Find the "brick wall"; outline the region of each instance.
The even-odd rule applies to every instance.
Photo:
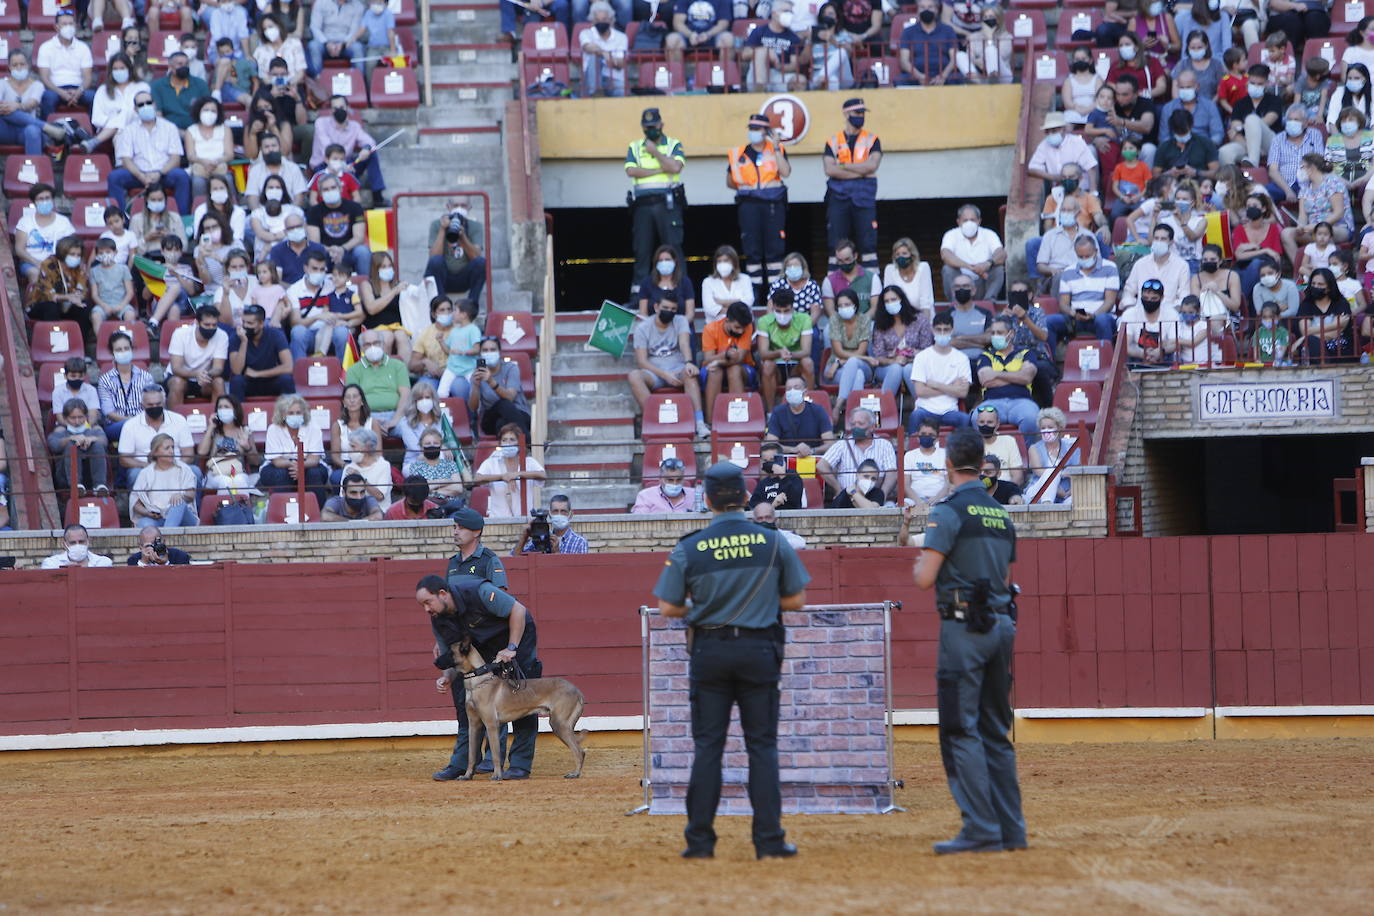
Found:
[[[232,561],[253,563],[365,561],[377,557],[424,559],[452,554],[451,522],[423,520],[410,522],[316,524],[307,526],[244,526],[167,529],[167,542],[190,553],[196,561]],[[1011,508],[1018,533],[1024,537],[1100,537],[1106,535],[1105,468],[1070,468],[1074,498],[1072,506],[1056,505]],[[574,529],[588,539],[591,551],[658,552],[670,550],[682,536],[706,525],[708,515],[587,515],[574,517]],[[779,513],[782,526],[804,537],[811,548],[893,546],[900,521],[898,509],[800,511]],[[0,532],[0,555],[14,555],[20,568],[35,568],[43,558],[57,551],[60,532]],[[92,532],[92,549],[120,563],[137,549],[137,533],[131,529],[112,529]],[[507,554],[518,541],[524,524],[490,522],[485,528],[484,543],[498,553]],[[911,529],[923,530],[923,516]]]
[[[885,732],[886,686],[883,619],[881,610],[819,610],[783,614],[788,636],[782,673],[778,743],[784,813],[878,813],[891,803]],[[651,813],[683,814],[693,754],[688,696],[688,665],[683,624],[654,615],[650,619]],[[749,813],[747,758],[735,710],[725,751],[720,813]]]

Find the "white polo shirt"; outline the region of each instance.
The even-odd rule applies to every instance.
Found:
[[[89,46],[75,37],[69,45],[64,45],[59,37],[54,36],[39,46],[35,61],[35,66],[49,70],[52,84],[61,87],[82,85],[83,70],[93,68],[93,58]]]
[[[194,448],[194,444],[186,418],[168,409],[165,409],[160,429],[153,429],[149,424],[145,413],[141,413],[128,419],[122,428],[118,449],[121,456],[139,457],[146,461],[150,452],[151,442],[159,434],[171,435],[179,454],[184,449]]]
[[[999,237],[994,231],[980,226],[978,233],[971,239],[965,237],[961,229],[957,226],[944,234],[940,246],[942,250],[949,250],[958,258],[968,264],[977,264],[991,261],[993,254],[1003,247]]]
[[[198,333],[198,324],[180,326],[173,332],[168,349],[169,356],[181,356],[187,369],[193,372],[210,369],[213,359],[227,359],[228,351],[228,336],[223,329],[217,328],[211,340],[203,345]]]

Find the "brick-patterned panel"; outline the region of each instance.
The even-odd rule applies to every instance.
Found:
[[[782,671],[778,744],[784,813],[878,813],[891,803],[885,734],[886,682],[882,610],[818,610],[784,614],[787,642]],[[683,814],[693,754],[688,693],[688,661],[683,624],[654,615],[650,620],[651,813]],[[721,814],[751,813],[747,794],[748,762],[735,709],[724,754]]]

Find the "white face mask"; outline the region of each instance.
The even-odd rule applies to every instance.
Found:
[[[787,389],[785,393],[785,398],[788,404],[792,406],[798,406],[804,402],[805,392],[799,389]]]
[[[790,28],[794,19],[794,15],[792,11],[780,11],[778,14],[778,23],[785,29]]]
[[[454,318],[453,313],[440,313],[435,316],[435,323],[442,327],[448,327],[453,324]],[[379,271],[379,278],[383,276],[383,272],[389,270],[389,268],[384,268]]]
[[[787,312],[775,312],[774,317],[778,326],[782,327],[786,327],[790,325],[793,319],[793,313],[789,311]]]
[[[297,414],[293,414],[285,417],[285,422],[286,426],[294,430],[300,429],[304,426],[305,416]]]
[[[218,409],[215,416],[223,423],[232,423],[235,419],[235,413],[232,407],[223,407]]]
[[[751,145],[761,144],[765,138],[764,130],[752,129],[748,131],[748,140]]]
[[[87,544],[83,543],[67,545],[66,554],[69,560],[75,563],[82,563],[86,561],[89,555],[89,548]]]
[[[81,260],[81,256],[78,254],[72,254],[65,257],[64,260],[65,265],[69,268],[74,269],[80,266]]]
[[[392,282],[395,277],[395,270],[391,267],[381,267],[378,271],[378,276],[381,281],[388,283]],[[450,315],[450,323],[452,319]]]
[[[517,458],[519,450],[518,445],[502,445],[497,450],[502,458]]]
[[[217,205],[224,205],[228,200],[229,196],[228,191],[222,188],[216,188],[211,191],[209,196],[211,201]]]
[[[1341,133],[1345,136],[1350,137],[1355,135],[1359,129],[1359,125],[1357,121],[1343,121],[1340,126]]]
[[[129,72],[123,69],[111,71],[111,76],[116,84],[124,84],[128,82],[129,78]]]
[[[286,236],[288,240],[294,243],[299,243],[305,241],[307,236],[307,232],[305,228],[299,226],[286,229]]]
[[[884,305],[885,311],[890,315],[898,315],[902,310],[902,303],[898,300],[885,300]]]
[[[264,198],[269,201],[281,201],[283,198],[283,193],[281,188],[273,186],[265,189],[263,193]]]
[[[435,402],[429,398],[421,398],[416,401],[416,406],[418,413],[427,414],[431,412]]]
[[[1160,258],[1167,256],[1171,246],[1169,242],[1164,240],[1154,240],[1151,244],[1151,252],[1155,257]]]
[[[718,261],[716,264],[716,273],[723,278],[729,276],[734,270],[733,264],[729,261]]]
[[[341,192],[336,189],[321,191],[321,198],[324,204],[331,207],[337,206],[341,201]]]
[[[858,490],[862,493],[866,494],[873,490],[877,482],[870,478],[859,478],[856,483]]]
[[[281,34],[279,29],[274,26],[269,26],[263,29],[264,38],[269,42],[275,43],[280,37]]]
[[[855,316],[856,310],[854,306],[850,305],[846,305],[837,307],[837,315],[843,320],[850,320]]]
[[[215,125],[218,119],[218,112],[214,109],[208,106],[201,111],[199,118],[202,125],[207,127],[211,127]]]
[[[1272,288],[1278,284],[1279,280],[1279,275],[1270,273],[1270,274],[1261,275],[1260,280],[1261,284],[1268,288]]]
[[[236,282],[245,282],[248,278],[248,271],[245,269],[231,269],[229,272],[229,280]]]
[[[76,27],[72,24],[64,24],[58,28],[58,33],[59,37],[66,41],[72,40],[75,36],[76,32]]]
[[[118,365],[127,365],[131,363],[133,358],[132,350],[120,350],[113,353],[114,362]]]
[[[344,170],[345,164],[345,160],[330,159],[327,166],[329,171],[336,174],[340,173]]]
[[[665,496],[671,499],[675,499],[681,495],[683,491],[683,485],[676,483],[663,483],[661,488]]]
[[[372,363],[380,363],[384,356],[383,348],[377,344],[372,344],[365,348],[364,355],[367,360]]]
[[[15,82],[24,82],[29,78],[30,70],[26,67],[12,69],[10,75]]]
[[[313,287],[318,288],[322,287],[325,279],[325,273],[316,271],[307,273],[305,277],[308,284]]]
[[[967,238],[973,239],[978,233],[980,226],[975,220],[965,220],[960,226],[962,234]]]

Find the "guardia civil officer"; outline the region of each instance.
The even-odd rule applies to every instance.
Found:
[[[507,575],[499,556],[481,544],[484,518],[472,508],[465,508],[454,514],[455,525],[453,539],[458,552],[449,558],[445,577],[450,580],[488,581],[504,592],[508,587]],[[464,689],[461,684],[454,682],[451,690],[458,726],[457,736],[453,753],[447,766],[433,774],[433,780],[442,781],[455,779],[467,770],[467,726]],[[448,651],[448,646],[436,625],[431,623],[436,640],[436,658]],[[493,769],[488,741],[478,768],[479,772],[489,772]],[[500,736],[504,742],[507,727],[502,725]]]
[[[767,284],[768,279],[781,274],[786,237],[787,190],[783,180],[790,176],[792,166],[766,115],[754,114],[748,120],[748,142],[730,150],[727,157],[726,186],[735,190],[742,251],[745,257],[746,273],[755,285]]]
[[[937,694],[941,754],[950,790],[962,814],[963,828],[954,839],[934,844],[936,854],[1024,849],[1027,841],[1016,771],[1015,750],[1007,736],[1013,722],[1009,696],[1015,624],[1011,609],[1010,565],[1015,560],[1015,533],[1009,512],[992,498],[978,477],[984,453],[981,437],[969,428],[954,430],[946,444],[947,473],[953,492],[931,509],[914,575],[916,585],[924,590],[935,586],[941,622],[937,664]]]
[[[866,107],[861,97],[844,101],[843,110],[846,119],[843,129],[828,140],[823,156],[823,167],[826,177],[826,208],[828,249],[832,252],[830,267],[836,267],[833,255],[841,240],[852,239],[858,244],[863,268],[878,270],[877,247],[876,174],[883,158],[879,137],[865,129]]]
[[[660,245],[670,245],[681,251],[683,245],[685,198],[682,185],[682,172],[685,165],[685,152],[680,141],[664,134],[660,109],[650,107],[642,112],[641,123],[644,137],[629,144],[624,168],[633,185],[628,200],[632,213],[634,262],[632,292],[637,293],[639,280],[649,273],[653,253]]]
[[[688,794],[685,858],[712,858],[716,839],[713,823],[721,792],[721,763],[732,706],[737,703],[749,762],[748,792],[753,812],[752,836],[757,858],[794,856],[797,848],[787,842],[780,822],[781,798],[777,743],[780,679],[785,637],[779,611],[801,609],[805,603],[804,588],[810,577],[794,551],[779,533],[748,521],[742,510],[748,499],[742,470],[724,461],[711,467],[704,477],[704,496],[715,517],[706,528],[683,538],[670,554],[655,590],[664,617],[686,617],[693,636],[689,639],[692,731],[695,747]]]
[[[469,578],[444,578],[428,574],[417,583],[416,599],[430,616],[433,629],[443,644],[444,652],[435,659],[434,665],[443,672],[435,683],[440,691],[450,689],[459,697],[464,693],[461,674],[451,653],[451,645],[466,636],[487,663],[515,661],[526,677],[532,679],[542,677],[542,663],[537,656],[537,637],[534,619],[525,606],[493,583]],[[514,722],[506,779],[525,779],[529,777],[535,750],[538,716],[531,715]],[[467,724],[465,709],[460,713],[460,737],[464,755],[461,773],[467,769]]]

